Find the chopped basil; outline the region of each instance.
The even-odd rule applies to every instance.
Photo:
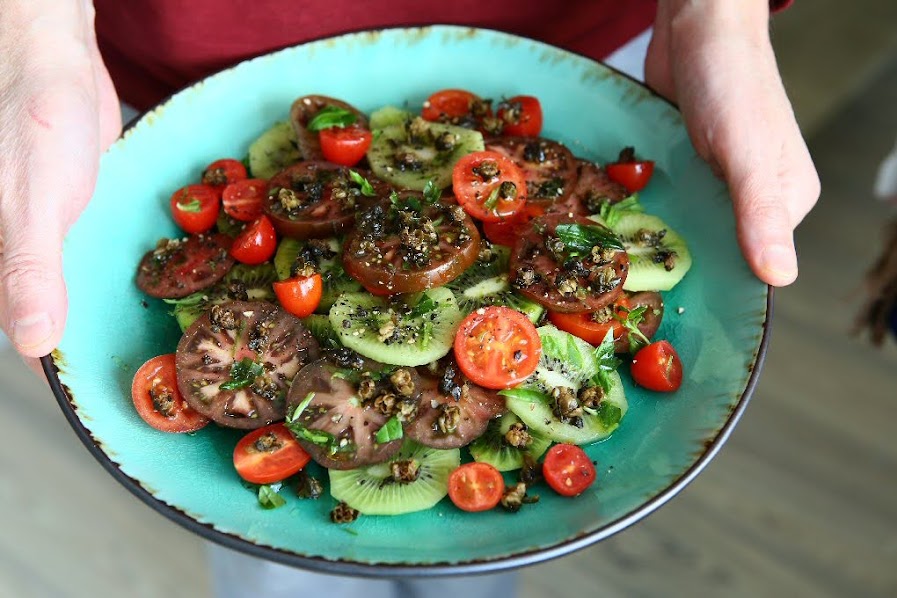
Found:
[[[425,320],[423,324],[419,339],[420,348],[424,350],[428,348],[433,336],[433,322],[429,320]]]
[[[641,306],[634,309],[621,308],[626,313],[625,317],[614,314],[614,318],[618,320],[629,333],[630,352],[634,353],[646,345],[650,344],[650,340],[642,333],[638,326],[644,319],[644,315],[648,306]]]
[[[414,318],[420,317],[435,310],[438,306],[436,302],[425,292],[420,295],[420,297],[409,313],[409,317]]]
[[[617,369],[621,362],[615,355],[615,346],[613,332],[613,327],[607,333],[602,342],[593,352],[593,358],[597,366],[597,372],[591,377],[591,382],[600,386],[605,392],[609,392],[612,386],[609,374]]]
[[[401,422],[397,418],[396,416],[392,416],[375,434],[375,441],[380,444],[385,444],[389,442],[403,438],[403,430]]]
[[[320,110],[309,122],[306,128],[310,131],[318,131],[329,128],[336,127],[343,127],[353,124],[357,121],[357,116],[349,110],[335,106],[329,105]]]
[[[595,246],[603,248],[624,251],[625,249],[619,238],[609,229],[600,225],[561,224],[556,227],[555,234],[574,255],[588,255]]]
[[[567,335],[567,363],[575,368],[573,369],[581,370],[586,366],[576,341],[576,337],[572,335]]]
[[[513,388],[499,391],[499,395],[532,403],[539,403],[548,404],[550,400],[547,394],[535,390],[522,388]]]
[[[235,390],[243,388],[250,385],[256,378],[264,372],[264,366],[248,358],[244,358],[239,362],[233,363],[230,374],[230,380],[221,384],[219,389],[226,390]]]
[[[438,187],[433,179],[429,179],[426,183],[423,190],[423,194],[426,204],[434,204],[439,200],[442,194],[442,190]]]
[[[644,209],[638,200],[638,194],[636,193],[616,203],[612,203],[608,201],[603,202],[600,208],[600,217],[609,227],[613,228],[619,221],[624,216],[632,214],[643,213]]]
[[[400,210],[412,210],[416,212],[420,212],[422,208],[422,204],[416,197],[412,196],[401,199],[395,191],[391,191],[389,198],[393,208]]]
[[[268,485],[260,485],[258,489],[258,501],[262,508],[269,510],[278,508],[286,504],[286,500],[281,496],[278,493],[282,486],[282,482]]]
[[[483,205],[487,210],[493,210],[497,207],[499,199],[499,192],[500,186],[496,185],[492,190]]]
[[[373,187],[367,179],[354,170],[349,170],[349,174],[352,181],[359,185],[361,194],[367,197],[372,197],[376,195]]]
[[[595,414],[605,428],[611,428],[616,426],[621,420],[623,415],[621,408],[606,401],[602,401],[595,410]]]
[[[241,161],[241,162],[244,166],[246,168],[247,174],[247,178],[253,178],[253,175],[251,169],[251,164],[250,159],[248,155],[246,155]]]
[[[292,415],[287,418],[288,423],[295,423],[316,395],[314,392],[309,392],[300,404],[297,406]]]
[[[186,203],[176,202],[176,206],[180,211],[192,213],[199,213],[201,210],[201,204],[200,200],[194,198],[190,201]]]

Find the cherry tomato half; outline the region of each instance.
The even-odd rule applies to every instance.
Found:
[[[653,173],[654,167],[654,161],[636,159],[633,147],[627,147],[622,150],[617,161],[606,165],[605,169],[610,179],[625,186],[630,193],[642,190],[648,183]]]
[[[178,226],[188,233],[199,234],[207,232],[214,226],[219,214],[220,206],[219,193],[215,188],[201,184],[194,184],[179,189],[171,196],[170,205],[173,218]]]
[[[278,300],[284,309],[294,315],[301,318],[311,315],[317,308],[321,300],[323,289],[323,281],[321,275],[317,273],[311,276],[303,276],[291,278],[283,281],[273,283],[273,288]]]
[[[155,429],[165,432],[181,433],[194,431],[202,428],[208,424],[209,420],[188,406],[178,389],[175,362],[175,354],[165,354],[150,359],[139,368],[132,382],[132,400],[137,412],[144,421]]]
[[[262,214],[263,202],[266,197],[268,189],[268,182],[263,179],[246,179],[230,184],[224,188],[222,195],[222,202],[225,213],[237,221],[248,222],[255,220]]]
[[[540,338],[535,327],[527,317],[516,310],[501,306],[490,306],[475,311],[463,320],[455,337],[454,346],[455,357],[462,372],[475,383],[486,388],[495,389],[508,388],[522,381],[535,371],[540,359],[542,350]]]
[[[544,479],[553,490],[559,494],[570,497],[577,496],[587,489],[596,479],[596,468],[582,448],[569,444],[557,444],[548,451],[545,457],[542,470]]]
[[[473,217],[485,221],[499,221],[513,216],[524,206],[526,195],[526,183],[522,170],[509,158],[494,151],[482,151],[469,154],[461,158],[455,165],[452,178],[454,195],[465,211]]]
[[[477,512],[492,509],[499,503],[504,492],[505,485],[501,474],[494,466],[480,462],[471,462],[460,466],[451,473],[448,480],[448,494],[453,503],[460,509],[470,512]]]
[[[499,106],[497,116],[503,122],[502,135],[536,137],[540,134],[543,123],[543,115],[541,105],[538,99],[532,96],[515,96],[503,102]]]
[[[331,127],[320,131],[319,136],[321,150],[325,159],[333,163],[345,166],[354,166],[364,157],[371,144],[373,137],[371,131],[357,125],[342,127]]]
[[[484,105],[478,96],[466,90],[454,89],[445,89],[432,94],[424,104],[421,115],[427,121],[439,121],[456,119],[469,114],[480,120],[484,117],[491,116],[491,109]]]
[[[545,208],[536,204],[528,202],[512,216],[501,220],[483,222],[483,231],[488,240],[495,244],[513,247],[517,240],[528,227],[531,220],[544,214]]]
[[[276,251],[277,239],[275,230],[269,218],[264,215],[246,226],[243,230],[234,240],[230,250],[231,256],[239,262],[250,265],[258,265],[270,259]]]
[[[297,473],[307,465],[311,457],[281,422],[254,430],[245,436],[237,443],[233,455],[233,460],[236,471],[246,481],[257,484],[268,484],[281,481]]]
[[[245,165],[238,160],[228,158],[217,160],[207,166],[202,175],[202,183],[212,186],[220,190],[230,184],[247,178],[248,174]]]
[[[651,390],[662,392],[670,392],[675,391],[682,385],[683,371],[681,360],[673,346],[666,339],[649,344],[635,354],[631,366],[631,373],[636,383]]]

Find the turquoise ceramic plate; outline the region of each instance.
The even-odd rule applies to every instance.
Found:
[[[436,27],[353,34],[307,44],[249,61],[184,90],[141,119],[105,154],[94,199],[65,241],[64,258],[71,314],[60,349],[43,363],[62,407],[88,448],[117,479],[143,501],[172,520],[213,541],[266,558],[322,571],[371,575],[445,574],[499,570],[541,561],[587,546],[629,526],[662,505],[698,474],[727,438],[756,381],[768,331],[771,292],[750,273],[737,246],[728,192],[693,151],[677,110],[638,84],[600,64],[547,45],[492,31]],[[194,436],[161,434],[146,426],[133,410],[129,394],[133,372],[149,357],[175,350],[179,331],[164,302],[146,299],[132,283],[137,262],[159,237],[178,234],[167,212],[171,190],[194,180],[205,164],[221,156],[244,156],[249,143],[273,122],[286,117],[292,99],[315,92],[343,98],[366,110],[406,100],[416,107],[435,89],[465,87],[491,99],[523,93],[539,96],[545,109],[545,136],[566,142],[579,155],[602,161],[612,159],[623,144],[655,159],[659,169],[643,198],[645,205],[688,238],[695,264],[685,280],[666,297],[667,312],[659,336],[670,339],[680,352],[688,376],[676,396],[659,396],[632,386],[625,374],[630,410],[620,430],[608,441],[587,448],[599,468],[599,482],[579,499],[565,499],[540,486],[541,502],[512,515],[499,510],[476,514],[461,513],[446,500],[430,511],[397,517],[363,517],[347,528],[329,523],[330,498],[306,502],[289,495],[285,508],[263,511],[234,474],[230,456],[240,433],[211,426]]]

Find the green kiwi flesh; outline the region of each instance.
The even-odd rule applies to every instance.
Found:
[[[524,449],[518,448],[509,444],[505,439],[505,435],[513,424],[522,422],[514,413],[507,412],[498,419],[491,421],[485,433],[471,444],[469,448],[471,455],[475,461],[488,463],[500,471],[510,471],[522,468],[525,453],[529,455],[537,461],[545,452],[551,444],[551,440],[532,429],[527,429],[533,441]]]
[[[249,149],[249,161],[250,169],[254,177],[259,178],[269,179],[288,166],[300,160],[301,156],[297,146],[296,134],[289,122],[283,121],[275,124],[252,143]]]
[[[692,258],[684,238],[671,228],[662,219],[648,214],[636,213],[622,216],[615,224],[612,229],[620,238],[630,258],[629,270],[623,286],[624,290],[632,292],[653,290],[660,291],[670,290],[679,283],[691,267]]]

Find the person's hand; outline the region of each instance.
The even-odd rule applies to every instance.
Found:
[[[94,36],[93,9],[91,1],[48,2],[40,0],[0,0],[0,117],[0,325],[23,357],[40,357],[55,348],[61,338],[67,311],[66,291],[62,276],[62,239],[92,195],[101,153],[116,139],[121,129],[120,109],[112,83],[100,57]]]
[[[654,31],[645,66],[647,84],[679,105],[695,149],[728,184],[733,198],[739,242],[749,264],[760,280],[781,287],[795,281],[798,269],[793,237],[794,229],[814,205],[820,193],[820,182],[779,76],[768,32],[768,5],[762,0],[732,2],[714,0],[660,0]]]

